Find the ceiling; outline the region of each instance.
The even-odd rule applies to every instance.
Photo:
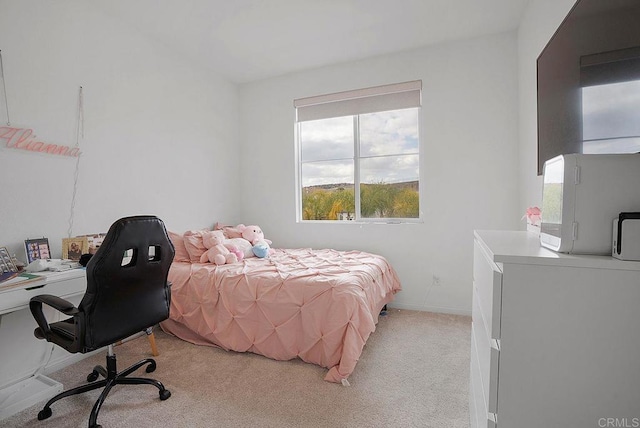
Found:
[[[517,29],[528,0],[133,0],[93,0],[92,4],[103,12],[198,63],[220,74],[235,83],[243,83],[313,68],[422,47],[428,45]]]

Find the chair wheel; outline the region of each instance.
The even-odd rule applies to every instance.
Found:
[[[94,370],[86,377],[87,382],[93,382],[97,380],[99,376],[99,374],[98,372]]]
[[[52,411],[51,408],[47,407],[48,408],[45,408],[39,412],[37,417],[40,421],[48,418],[52,415]]]
[[[156,365],[155,361],[151,361],[147,367],[146,366],[146,370],[145,368],[146,373],[151,373],[155,371],[156,369]]]
[[[164,400],[168,399],[171,395],[171,393],[170,391],[165,389],[165,390],[160,391],[159,394],[160,400],[164,401]]]

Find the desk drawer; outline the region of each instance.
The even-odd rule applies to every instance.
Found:
[[[476,241],[474,247],[473,281],[478,293],[479,303],[491,338],[500,340],[501,309],[502,293],[502,273],[499,267],[487,257],[485,253]]]
[[[29,300],[33,297],[38,295],[47,294],[55,295],[64,298],[71,296],[75,294],[82,293],[86,290],[86,281],[85,276],[67,279],[63,281],[53,282],[47,283],[41,286],[29,287],[27,284],[26,288],[18,288],[7,291],[0,294],[0,314],[6,313],[21,309],[27,308],[29,304]]]

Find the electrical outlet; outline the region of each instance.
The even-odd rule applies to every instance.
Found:
[[[432,281],[432,285],[435,286],[440,286],[440,277],[436,275],[433,275]]]

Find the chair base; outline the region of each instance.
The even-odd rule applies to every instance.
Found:
[[[132,377],[126,377],[146,364],[147,366],[145,370],[147,374],[156,370],[156,361],[150,358],[144,359],[136,363],[119,373],[116,368],[116,356],[110,352],[106,359],[106,369],[102,366],[95,366],[92,372],[87,377],[88,384],[82,385],[60,393],[49,400],[38,414],[38,420],[43,420],[49,418],[52,414],[51,405],[62,398],[83,393],[104,387],[104,389],[92,409],[88,425],[89,428],[100,428],[101,426],[97,424],[97,418],[101,407],[113,386],[120,384],[147,384],[152,385],[158,388],[160,401],[168,399],[171,395],[170,391],[166,389],[162,383],[156,380],[148,378]],[[97,381],[100,376],[104,377],[104,379]]]

